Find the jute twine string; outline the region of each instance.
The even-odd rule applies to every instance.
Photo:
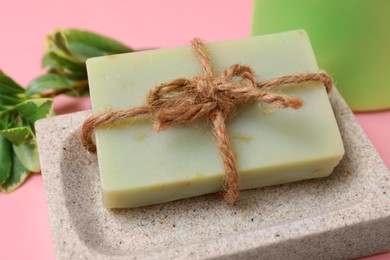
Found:
[[[256,82],[256,77],[254,72],[248,65],[234,64],[224,70],[221,75],[214,75],[210,57],[203,43],[200,39],[195,38],[192,42],[193,48],[203,68],[203,74],[195,76],[191,79],[179,78],[159,85],[150,90],[147,96],[145,104],[131,109],[112,111],[91,116],[83,123],[81,137],[82,143],[88,151],[95,153],[96,147],[93,138],[94,129],[112,126],[119,121],[147,114],[153,118],[155,131],[160,131],[177,124],[190,123],[201,118],[208,118],[213,124],[213,129],[225,170],[224,191],[224,199],[231,204],[236,201],[239,195],[240,179],[236,166],[235,159],[228,136],[225,121],[239,106],[250,102],[259,101],[267,103],[276,108],[289,108],[299,109],[303,104],[303,100],[299,97],[270,92],[273,87],[292,84],[298,84],[308,82],[322,82],[329,93],[333,85],[332,80],[326,73],[308,73],[285,76],[261,82]]]

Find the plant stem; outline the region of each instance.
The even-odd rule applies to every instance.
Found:
[[[72,88],[68,89],[53,90],[53,91],[42,93],[39,96],[42,98],[52,98],[56,96],[70,92],[75,90],[78,89],[88,88],[88,80],[86,79],[84,80],[78,81],[78,82],[74,84]]]

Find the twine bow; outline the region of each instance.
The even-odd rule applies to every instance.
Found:
[[[296,109],[300,108],[303,103],[302,98],[271,92],[270,89],[277,86],[310,82],[323,82],[328,92],[332,89],[332,79],[325,73],[308,73],[285,76],[257,83],[255,73],[248,65],[234,64],[227,68],[218,76],[214,74],[209,56],[202,41],[196,37],[191,43],[202,66],[203,74],[195,76],[191,79],[179,78],[159,85],[150,90],[147,96],[145,104],[131,109],[112,111],[92,116],[83,123],[81,137],[82,143],[89,152],[96,152],[96,147],[92,137],[96,128],[111,126],[118,121],[146,114],[152,115],[154,123],[154,130],[160,131],[176,124],[190,123],[200,118],[208,118],[213,124],[213,129],[225,170],[224,197],[227,202],[232,203],[237,200],[239,193],[240,179],[235,162],[235,157],[230,144],[226,127],[225,120],[241,105],[256,101],[261,101],[269,104],[277,108],[283,108],[290,107]]]

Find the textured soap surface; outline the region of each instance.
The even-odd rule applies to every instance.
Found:
[[[104,203],[105,207],[133,207],[164,202],[218,191],[222,189],[223,166],[216,147],[210,124],[206,122],[198,122],[191,126],[174,127],[158,133],[153,132],[149,118],[143,118],[126,125],[121,125],[114,128],[97,130],[96,137]],[[330,174],[341,158],[344,152],[341,137],[325,90],[322,84],[306,84],[282,89],[284,93],[301,96],[306,104],[299,110],[285,109],[266,112],[257,104],[238,111],[235,118],[227,122],[228,129],[233,148],[237,158],[237,165],[242,177],[241,189],[245,189],[326,176]],[[89,59],[87,65],[91,91],[92,105],[94,113],[100,113],[110,109],[131,108],[143,104],[147,92],[155,85],[179,77],[192,77],[201,73],[201,68],[190,46],[177,48],[156,50]],[[284,33],[232,41],[206,44],[212,58],[213,67],[217,73],[234,63],[248,64],[255,70],[259,81],[295,73],[318,72],[316,61],[307,36],[302,30]]]

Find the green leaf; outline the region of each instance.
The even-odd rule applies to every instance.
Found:
[[[44,118],[49,117],[54,115],[53,104],[53,100],[49,98],[41,98],[37,99],[31,99],[21,103],[16,106],[15,109],[19,112],[19,116],[20,116],[26,119],[32,124],[33,124],[38,120]]]
[[[26,91],[27,96],[32,96],[34,95],[43,93],[48,90],[54,90],[69,89],[72,87],[67,80],[60,76],[56,74],[48,73],[50,74],[45,74],[36,78],[27,86]]]
[[[24,93],[24,89],[18,84],[8,76],[5,74],[0,70],[0,94],[6,94],[16,96],[17,94],[21,94]]]
[[[48,38],[49,43],[51,43],[51,46],[48,46],[52,49],[58,49],[62,51],[67,54],[71,54],[70,53],[67,47],[66,38],[62,30],[56,30],[53,34],[49,35]]]
[[[95,48],[92,46],[87,45],[82,43],[78,43],[76,42],[69,46],[70,47],[72,51],[72,55],[82,62],[86,62],[87,59],[92,57],[103,56],[109,55],[109,53]]]
[[[39,172],[40,170],[39,158],[37,144],[35,136],[30,127],[15,127],[13,128],[5,129],[0,131],[0,135],[8,139],[12,144],[13,150],[16,155],[24,167],[30,171],[35,172]]]
[[[69,29],[67,30],[63,30],[62,32],[66,39],[67,47],[70,53],[80,61],[85,62],[88,58],[106,55],[113,54],[132,52],[133,50],[125,45],[119,42],[108,37],[103,36],[92,32],[74,29]]]
[[[0,92],[0,105],[3,106],[10,106],[15,105],[23,101],[24,99],[25,98],[21,98],[6,94],[1,94]]]
[[[69,54],[57,49],[58,50],[54,49],[54,50],[47,51],[50,58],[51,58],[53,62],[55,62],[59,65],[63,65],[68,67],[71,70],[78,70],[81,66],[81,68],[85,67],[83,62],[78,61],[77,59],[73,57]]]
[[[12,152],[12,148],[11,144],[8,139],[0,135],[0,184],[4,183],[9,177],[11,173],[12,167],[12,157],[11,159]]]
[[[50,52],[49,54],[48,52],[48,57],[51,61],[52,63],[56,64],[56,66],[51,68],[53,69],[59,74],[67,74],[75,76],[78,79],[82,79],[87,78],[86,66],[84,63],[80,63],[72,61],[69,57],[64,57],[59,55],[58,53]]]
[[[2,114],[1,112],[7,112],[4,110],[10,110],[14,109],[14,106],[12,105],[0,105],[0,118]]]
[[[41,170],[39,160],[38,148],[37,147],[36,142],[29,142],[28,143],[20,145],[13,145],[13,148],[14,152],[22,164],[25,168],[32,172],[38,172]],[[34,141],[35,141],[35,137],[34,136]]]
[[[33,140],[34,135],[30,128],[28,127],[16,127],[12,128],[4,129],[0,131],[0,135],[8,139],[12,144],[16,145],[20,145],[25,144],[31,140],[32,138]]]
[[[14,105],[20,102],[25,99],[24,89],[18,84],[8,76],[5,74],[0,70],[0,106],[5,106]]]
[[[1,184],[0,185],[0,190],[6,193],[9,193],[13,191],[21,185],[25,180],[28,176],[30,172],[27,170],[19,160],[15,154],[13,154],[12,159],[12,169],[11,174],[7,181]]]
[[[43,57],[41,63],[42,68],[46,68],[51,69],[55,68],[58,65],[55,62],[54,63],[47,52]]]

